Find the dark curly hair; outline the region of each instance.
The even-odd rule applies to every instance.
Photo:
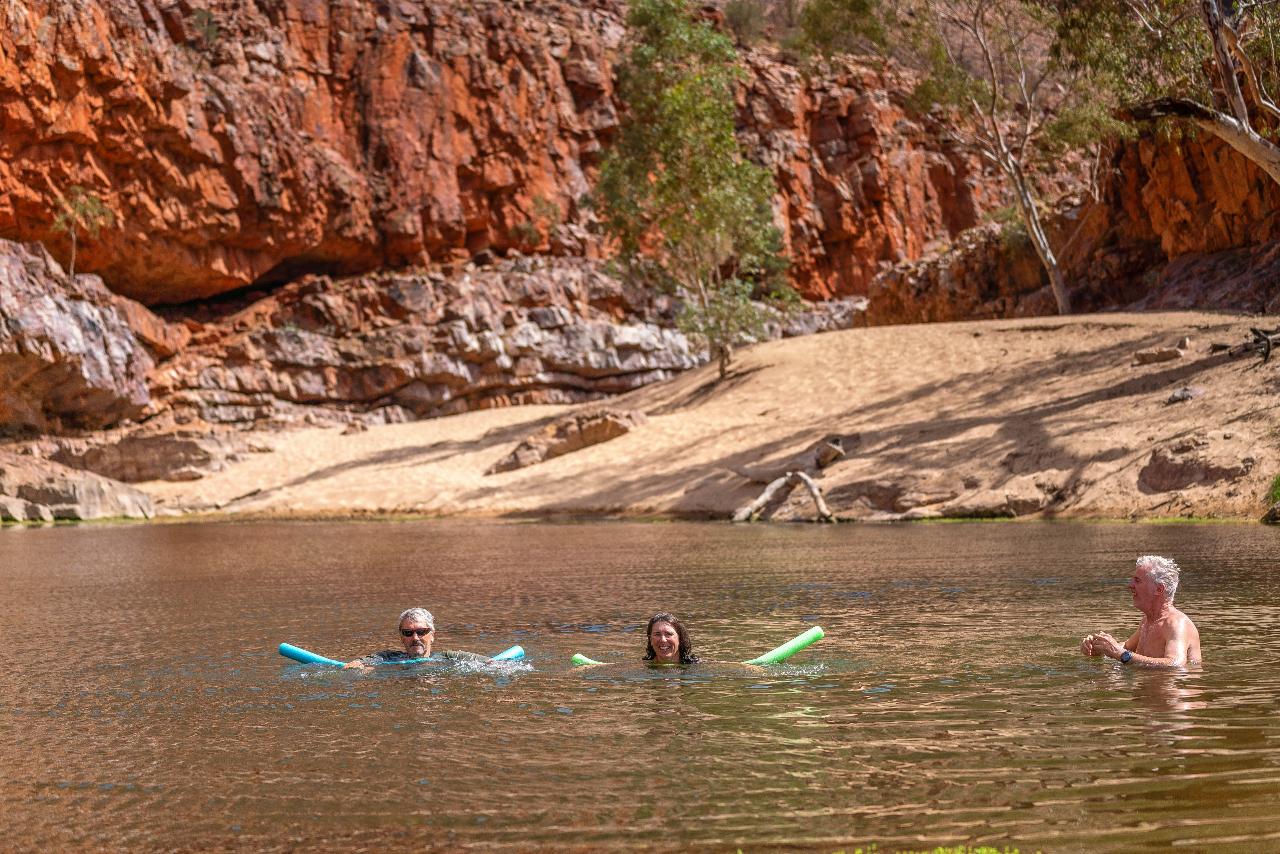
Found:
[[[643,660],[650,661],[656,658],[656,653],[652,645],[651,636],[652,628],[656,623],[665,622],[671,625],[676,631],[679,641],[678,650],[681,664],[693,664],[700,660],[692,651],[692,643],[688,631],[682,622],[669,612],[659,612],[649,619],[646,631],[646,652]]]

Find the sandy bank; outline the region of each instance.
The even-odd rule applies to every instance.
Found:
[[[322,516],[370,513],[704,515],[724,518],[757,496],[771,478],[808,460],[807,450],[826,435],[842,435],[848,455],[822,471],[819,482],[838,517],[860,519],[1030,515],[1119,517],[1180,516],[1259,518],[1265,510],[1264,495],[1280,468],[1280,365],[1210,354],[1209,343],[1244,341],[1251,320],[1210,314],[1163,313],[1102,315],[867,328],[767,343],[740,351],[732,376],[719,383],[711,366],[610,401],[612,407],[644,410],[649,422],[621,438],[520,470],[487,476],[483,473],[526,435],[572,408],[541,406],[484,411],[343,435],[339,429],[317,428],[266,437],[275,448],[196,482],[141,484],[163,511]],[[1191,339],[1180,358],[1136,366],[1137,351],[1176,345],[1185,336]],[[809,518],[813,506],[799,489],[773,518]],[[1185,387],[1190,400],[1169,403],[1170,395]]]

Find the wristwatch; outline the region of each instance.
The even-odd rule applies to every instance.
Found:
[[[1133,654],[1130,650],[1125,650],[1119,658],[1120,663],[1128,664],[1131,659]]]

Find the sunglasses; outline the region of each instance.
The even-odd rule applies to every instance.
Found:
[[[433,629],[428,628],[426,629],[400,629],[402,635],[407,638],[416,636],[417,637],[424,637],[432,633]]]

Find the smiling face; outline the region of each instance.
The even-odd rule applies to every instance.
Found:
[[[681,661],[679,648],[680,644],[678,632],[672,624],[664,621],[658,621],[651,626],[649,634],[649,642],[655,654],[653,661],[657,663],[668,664],[679,664]]]
[[[415,657],[420,657],[424,658],[430,656],[434,635],[432,626],[424,621],[407,618],[400,623],[400,639],[406,653]]]

